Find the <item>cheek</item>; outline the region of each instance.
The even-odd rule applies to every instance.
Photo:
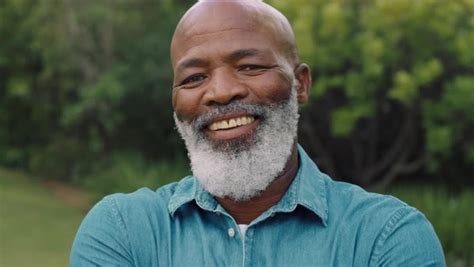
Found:
[[[253,80],[250,85],[252,89],[254,95],[262,101],[268,104],[278,102],[284,101],[289,97],[292,84],[291,78],[283,73],[279,72],[273,72],[262,76],[257,79]]]
[[[181,89],[173,93],[173,108],[179,119],[189,121],[196,117],[199,112],[200,102],[202,98],[203,93],[198,90],[187,90]]]

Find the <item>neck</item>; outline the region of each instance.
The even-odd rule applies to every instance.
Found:
[[[292,152],[288,161],[286,164],[282,174],[278,177],[259,195],[247,201],[235,201],[229,198],[225,197],[222,198],[218,197],[216,199],[236,221],[239,224],[248,224],[265,211],[278,203],[285,193],[296,175],[298,168],[298,159],[296,145],[292,147]]]

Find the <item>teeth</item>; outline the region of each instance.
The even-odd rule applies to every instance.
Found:
[[[249,116],[242,116],[244,117],[233,118],[228,120],[224,120],[212,123],[208,128],[213,131],[232,128],[244,125],[249,124],[255,120],[253,117]]]
[[[237,125],[237,121],[234,119],[230,119],[228,125],[230,127],[236,127]]]

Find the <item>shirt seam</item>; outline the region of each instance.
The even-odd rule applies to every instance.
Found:
[[[308,199],[300,197],[299,204],[301,205],[315,214],[321,221],[323,225],[323,226],[327,227],[328,214],[327,203],[327,186],[328,186],[326,182],[322,177],[318,177],[318,179],[320,179],[321,184],[319,188],[318,189],[319,191],[317,196],[318,200],[312,199],[310,202]],[[320,204],[315,203],[315,201],[322,201],[318,203]]]
[[[193,200],[193,198],[185,199],[183,197],[183,199],[174,203],[170,205],[171,207],[169,209],[169,214],[174,217],[175,212],[182,206],[187,203]]]
[[[326,178],[325,179],[326,174],[320,172],[317,166],[307,154],[302,147],[298,144],[298,154],[301,161],[300,168],[298,172],[298,175],[300,179],[297,194],[297,203],[309,210],[319,217],[322,223],[325,227],[327,226],[328,214],[327,194],[328,186]],[[301,188],[304,185],[310,186],[313,190],[310,195]]]
[[[400,208],[393,213],[385,224],[382,230],[378,236],[375,241],[375,246],[370,260],[369,261],[369,266],[377,266],[377,262],[381,248],[383,247],[390,234],[395,228],[401,220],[410,214],[414,212],[413,208],[405,206]]]
[[[117,200],[114,196],[110,198],[112,214],[115,219],[117,222],[122,233],[126,238],[126,240],[128,247],[128,254],[129,252],[130,256],[133,256],[133,254],[131,250],[131,244],[127,229],[127,228],[123,219],[123,217],[120,212],[118,208],[118,205]]]

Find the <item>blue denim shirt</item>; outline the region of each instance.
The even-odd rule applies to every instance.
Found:
[[[332,180],[318,169],[300,146],[298,149],[300,166],[297,175],[284,196],[278,203],[251,222],[244,236],[240,235],[236,222],[200,184],[194,177],[189,176],[177,183],[173,183],[156,190],[142,189],[130,194],[116,194],[106,197],[92,209],[81,224],[74,242],[70,258],[72,266],[445,266],[445,261],[440,243],[432,227],[423,214],[395,198],[367,192],[357,186]]]

